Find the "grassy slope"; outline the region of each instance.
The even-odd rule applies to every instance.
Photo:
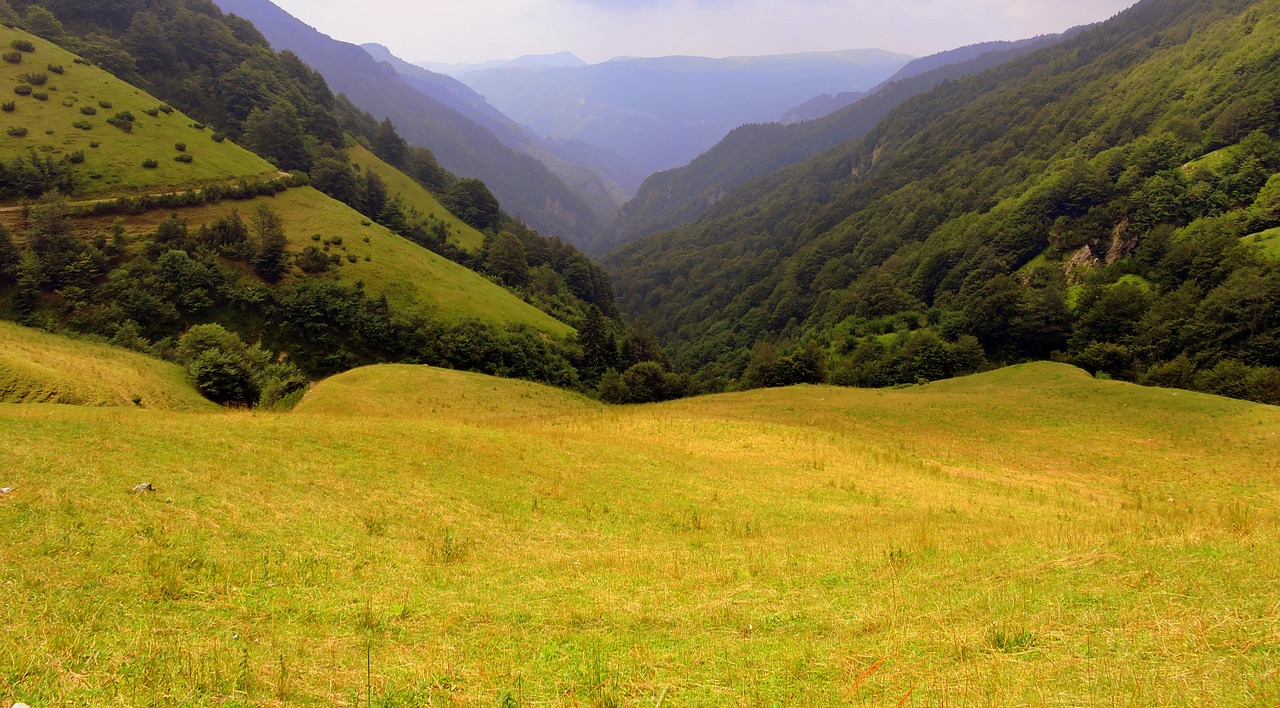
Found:
[[[449,378],[428,369],[381,368],[355,372],[319,388],[302,410],[363,406],[346,414],[184,415],[152,411],[0,406],[1,485],[17,488],[0,499],[0,605],[8,607],[0,655],[0,699],[50,705],[178,703],[186,705],[351,705],[365,698],[367,661],[375,704],[496,703],[507,692],[520,703],[655,705],[791,704],[936,705],[1271,705],[1280,699],[1280,470],[1276,454],[1280,409],[1187,393],[1096,381],[1067,366],[1037,364],[898,392],[802,387],[602,410],[564,394],[513,384],[505,398],[517,403],[509,420],[485,412],[509,383]],[[397,419],[365,404],[365,387],[396,391],[411,415]],[[144,477],[160,490],[142,498],[125,492]],[[432,408],[455,385],[458,405]],[[521,415],[526,392],[543,415]]]
[[[388,164],[360,145],[348,149],[347,154],[348,158],[363,169],[371,170],[379,176],[387,186],[390,194],[400,194],[407,207],[415,208],[425,217],[432,217],[443,220],[449,227],[449,240],[470,251],[478,250],[482,245],[484,237],[480,232],[459,220],[442,205],[435,196],[400,170]]]
[[[75,168],[79,184],[75,198],[146,192],[159,192],[208,181],[276,174],[276,169],[264,159],[227,141],[214,143],[209,130],[194,130],[191,119],[177,110],[152,117],[143,112],[160,106],[162,102],[98,68],[74,63],[74,55],[51,43],[20,30],[0,27],[0,44],[7,52],[13,39],[27,39],[37,46],[34,53],[24,54],[21,65],[0,62],[0,100],[16,102],[14,112],[0,112],[0,160],[9,161],[36,148],[38,154],[59,156],[83,149],[87,161]],[[49,94],[46,102],[14,94],[12,88],[22,83],[21,77],[29,73],[46,73],[49,81],[33,90]],[[126,133],[106,122],[118,112],[129,111],[137,118],[132,133]],[[184,142],[195,161],[188,164],[175,162],[175,143]],[[10,127],[26,127],[29,132],[25,138],[6,135]],[[140,163],[150,157],[159,163],[155,169],[144,169]],[[61,64],[65,72],[60,75],[47,71],[48,64]],[[93,125],[88,131],[72,127],[79,120]],[[96,108],[96,116],[82,115],[81,107]],[[100,101],[110,101],[111,109],[101,107]],[[89,147],[96,140],[98,148]]]
[[[559,337],[571,332],[571,328],[514,296],[510,292],[479,275],[375,224],[363,225],[368,220],[353,209],[309,187],[292,189],[273,197],[246,202],[228,200],[218,204],[175,210],[156,210],[137,217],[127,217],[126,234],[136,239],[153,231],[173,211],[194,227],[236,210],[247,219],[261,200],[283,217],[290,251],[296,253],[311,245],[322,247],[323,241],[340,235],[342,244],[328,247],[342,256],[341,265],[330,269],[344,282],[353,283],[361,279],[372,294],[385,293],[391,302],[447,320],[475,319],[489,322],[524,324]],[[100,231],[109,227],[113,218],[87,220],[83,228]],[[9,214],[16,228],[18,214]],[[347,261],[347,254],[357,257],[354,263]],[[321,241],[311,239],[319,233]]]
[[[0,321],[0,403],[53,403],[95,406],[134,406],[133,399],[138,396],[141,406],[154,409],[204,411],[216,410],[216,406],[202,397],[192,388],[180,367],[132,352],[101,344],[69,339]]]
[[[1275,258],[1280,258],[1280,228],[1274,228],[1263,232],[1245,237],[1244,241],[1255,245],[1264,253]]]

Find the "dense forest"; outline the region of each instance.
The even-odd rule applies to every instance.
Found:
[[[202,390],[223,403],[274,403],[307,380],[375,361],[422,362],[591,390],[628,336],[619,318],[609,278],[582,254],[556,237],[546,237],[506,214],[483,181],[457,177],[440,167],[430,150],[409,147],[390,120],[378,120],[329,90],[323,78],[288,52],[274,53],[254,27],[202,0],[143,1],[102,4],[73,2],[0,2],[0,20],[62,45],[214,128],[214,141],[232,139],[293,173],[288,177],[236,186],[206,185],[169,195],[133,196],[74,208],[63,195],[74,195],[76,158],[31,155],[0,167],[12,197],[30,199],[17,231],[0,227],[0,312],[25,324],[103,337],[118,344],[197,364],[182,337],[194,329],[222,359],[198,365],[197,382],[212,369],[227,376]],[[583,332],[563,342],[526,328],[479,322],[452,322],[396,310],[385,299],[328,277],[340,265],[337,253],[316,247],[286,251],[283,216],[256,202],[211,223],[189,224],[174,215],[140,243],[125,241],[123,222],[93,231],[81,219],[252,198],[309,183],[397,233],[486,276],[523,299]],[[480,249],[466,250],[451,242],[444,224],[408,208],[373,171],[358,169],[343,152],[354,141],[431,190],[455,216],[486,235]],[[216,324],[226,331],[213,337],[206,325]],[[602,359],[592,352],[603,347],[611,352]]]
[[[1280,263],[1276,259],[1280,204],[1280,2],[1149,0],[1063,43],[972,77],[950,81],[899,106],[865,137],[744,185],[691,225],[641,240],[610,258],[624,312],[644,317],[703,389],[815,381],[881,386],[936,379],[999,364],[1042,358],[1066,360],[1101,375],[1280,403]]]

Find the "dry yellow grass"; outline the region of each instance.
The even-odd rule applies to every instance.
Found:
[[[1274,705],[1280,698],[1280,410],[1211,397],[1093,380],[1068,367],[1040,364],[898,392],[801,387],[626,408],[600,407],[562,392],[423,369],[373,368],[321,385],[295,414],[188,415],[148,411],[0,405],[0,453],[9,463],[0,484],[17,490],[0,498],[0,606],[18,608],[0,627],[0,698],[44,705],[404,705],[655,705],[809,705]],[[124,492],[144,474],[160,491],[140,498]],[[395,417],[377,399],[386,394],[406,413]]]

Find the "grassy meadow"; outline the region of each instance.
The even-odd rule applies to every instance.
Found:
[[[84,163],[76,166],[77,186],[73,199],[164,192],[208,182],[275,175],[278,170],[265,160],[229,141],[213,142],[210,128],[194,129],[195,121],[177,110],[159,111],[164,102],[96,67],[76,62],[76,56],[52,43],[18,29],[0,26],[0,45],[9,53],[11,41],[26,40],[36,47],[33,53],[22,53],[22,63],[0,62],[0,101],[14,103],[14,110],[0,112],[0,160],[7,162],[35,151],[38,156],[62,157],[78,151],[84,154]],[[119,113],[127,111],[136,118],[129,133],[107,122]],[[177,162],[174,158],[183,153],[191,156],[191,163]],[[25,85],[31,95],[18,95],[14,90]],[[156,160],[154,169],[142,166],[146,159]],[[15,136],[9,131],[25,129],[26,135]],[[61,67],[62,73],[50,70],[51,65]],[[186,146],[181,152],[175,148],[180,142]],[[30,74],[44,77],[32,81]]]
[[[447,210],[433,194],[400,170],[387,163],[362,146],[357,145],[348,149],[346,154],[352,163],[375,173],[384,181],[390,194],[401,196],[406,207],[417,209],[422,216],[442,220],[449,229],[448,240],[469,251],[478,251],[483,244],[484,234],[463,222]]]
[[[420,367],[372,367],[321,382],[292,413],[198,412],[0,404],[0,488],[0,583],[0,700],[45,705],[1071,705],[1276,705],[1280,692],[1280,409],[1184,392],[1097,381],[1070,366],[1036,364],[894,392],[805,387],[713,396],[648,406],[610,407],[556,389]],[[127,493],[141,480],[156,485],[153,495]]]

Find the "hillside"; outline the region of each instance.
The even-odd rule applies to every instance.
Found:
[[[23,181],[12,167],[15,159],[30,164],[31,155],[61,163],[70,174],[64,186],[75,199],[166,191],[210,182],[274,176],[278,170],[260,157],[228,141],[212,141],[212,130],[192,128],[196,121],[175,109],[52,43],[19,29],[0,26],[0,45],[9,48],[14,41],[31,42],[34,52],[21,52],[21,63],[0,62],[0,84],[16,90],[8,90],[3,101],[14,109],[0,112],[0,161],[10,173],[0,191],[0,199],[8,201],[39,196],[39,192],[17,194]],[[117,127],[108,121],[126,113],[134,118]],[[190,155],[191,162],[176,162],[175,156]],[[153,168],[142,166],[146,159],[156,160]]]
[[[363,48],[331,39],[299,21],[266,0],[219,0],[218,4],[224,11],[252,21],[277,50],[290,50],[322,75],[334,92],[346,95],[355,105],[379,119],[389,118],[409,144],[429,148],[443,167],[459,175],[483,180],[503,204],[504,209],[545,233],[559,236],[572,243],[583,243],[597,235],[605,225],[585,203],[536,159],[507,147],[488,130],[454,110],[414,89],[390,66],[378,63]]]
[[[1094,379],[1061,365],[1034,365],[896,392],[805,386],[622,408],[576,407],[559,392],[467,376],[457,397],[453,375],[427,370],[359,370],[316,388],[340,408],[345,400],[370,408],[332,413],[197,415],[145,410],[0,405],[0,529],[0,600],[34,610],[8,614],[0,654],[0,701],[75,706],[156,701],[198,705],[503,703],[889,705],[1097,704],[1272,704],[1280,697],[1275,675],[1280,579],[1273,559],[1280,555],[1279,483],[1273,457],[1280,419],[1275,408]],[[489,411],[500,400],[547,402],[548,410],[504,423]],[[377,409],[365,386],[407,412],[401,419]],[[432,412],[398,383],[451,407]],[[152,494],[128,494],[142,480],[155,485]],[[348,393],[325,387],[359,378]]]
[[[502,112],[541,135],[560,140],[576,140],[615,152],[645,175],[683,165],[742,124],[774,120],[786,110],[820,93],[869,89],[905,64],[908,57],[877,50],[720,59],[677,57],[615,60],[583,67],[509,67],[468,73],[460,78]]]
[[[756,177],[773,172],[849,140],[861,138],[904,101],[928,91],[945,82],[982,72],[1060,41],[1062,36],[1050,36],[1022,42],[978,45],[984,52],[963,48],[912,61],[887,82],[843,109],[826,113],[825,117],[784,125],[773,123],[743,126],[729,133],[723,140],[685,166],[652,175],[622,209],[604,238],[592,245],[592,251],[603,255],[645,236],[686,224],[706,213],[735,189]]]
[[[70,339],[0,321],[0,403],[50,403],[87,406],[141,407],[156,410],[201,411],[216,410],[216,406],[200,396],[190,384],[184,371],[177,365],[103,344]]]
[[[643,239],[611,258],[624,310],[647,318],[689,367],[736,380],[755,362],[770,370],[770,349],[750,350],[760,342],[773,342],[780,357],[803,348],[812,363],[824,357],[834,380],[873,386],[932,379],[980,366],[982,356],[1003,363],[1056,356],[1109,376],[1279,402],[1280,272],[1264,251],[1241,241],[1279,225],[1276,208],[1280,126],[1271,107],[1280,93],[1273,65],[1280,41],[1275,1],[1231,3],[1145,2],[1060,44],[967,79],[948,82],[897,107],[869,135],[744,185],[691,225]],[[821,379],[824,373],[810,365],[802,376]]]

